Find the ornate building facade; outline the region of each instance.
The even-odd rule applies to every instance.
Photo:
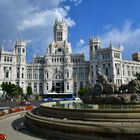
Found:
[[[26,93],[26,88],[28,85],[32,87],[33,93],[38,94],[44,94],[49,92],[66,93],[74,93],[78,92],[79,88],[88,86],[89,82],[94,85],[97,81],[98,82],[96,74],[97,68],[101,67],[101,69],[107,76],[110,82],[119,86],[120,85],[126,83],[131,80],[134,79],[134,75],[138,72],[140,73],[140,62],[134,61],[122,60],[122,53],[120,48],[115,48],[111,45],[107,48],[102,48],[99,38],[95,37],[89,40],[89,51],[90,57],[89,62],[85,60],[84,54],[73,54],[72,51],[71,45],[68,41],[68,29],[66,24],[63,20],[61,21],[56,21],[54,27],[54,38],[51,44],[48,46],[46,55],[42,56],[34,56],[32,63],[26,63],[26,43],[23,41],[17,41],[13,52],[7,52],[1,49],[0,54],[0,84],[4,83],[13,83],[18,85],[23,88],[24,93]]]

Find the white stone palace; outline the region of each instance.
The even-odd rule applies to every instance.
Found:
[[[44,94],[49,92],[66,93],[74,93],[78,92],[79,88],[88,86],[90,80],[90,84],[95,84],[97,81],[98,83],[96,74],[97,68],[101,68],[102,72],[107,76],[109,81],[118,86],[122,84],[125,84],[136,77],[133,76],[137,73],[136,72],[140,73],[140,58],[138,58],[137,53],[134,55],[134,59],[131,61],[126,60],[122,60],[122,53],[120,48],[115,48],[110,44],[108,48],[102,48],[100,40],[98,37],[91,38],[89,41],[89,53],[90,57],[89,62],[85,60],[84,54],[73,54],[72,51],[71,45],[68,41],[68,29],[66,24],[64,20],[58,21],[57,19],[54,26],[54,38],[52,42],[47,49],[47,53],[43,56],[35,56],[30,64],[26,62],[26,42],[21,40],[17,41],[16,42],[13,52],[9,52],[5,51],[1,47],[0,54],[0,84],[5,83],[13,83],[18,85],[23,88],[24,93],[26,93],[26,88],[28,85],[32,87],[34,94]]]

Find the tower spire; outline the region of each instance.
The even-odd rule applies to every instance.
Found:
[[[110,39],[110,42],[109,47],[112,48],[112,41]]]

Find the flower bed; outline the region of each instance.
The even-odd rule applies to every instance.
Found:
[[[18,107],[11,108],[7,110],[0,111],[0,116],[3,116],[7,114],[14,113],[26,110],[30,110],[34,108],[33,107],[32,105],[28,106]]]

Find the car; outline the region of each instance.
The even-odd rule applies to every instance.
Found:
[[[7,135],[3,133],[0,132],[0,140],[7,140]]]
[[[78,97],[73,98],[76,100],[80,100],[80,98]]]

